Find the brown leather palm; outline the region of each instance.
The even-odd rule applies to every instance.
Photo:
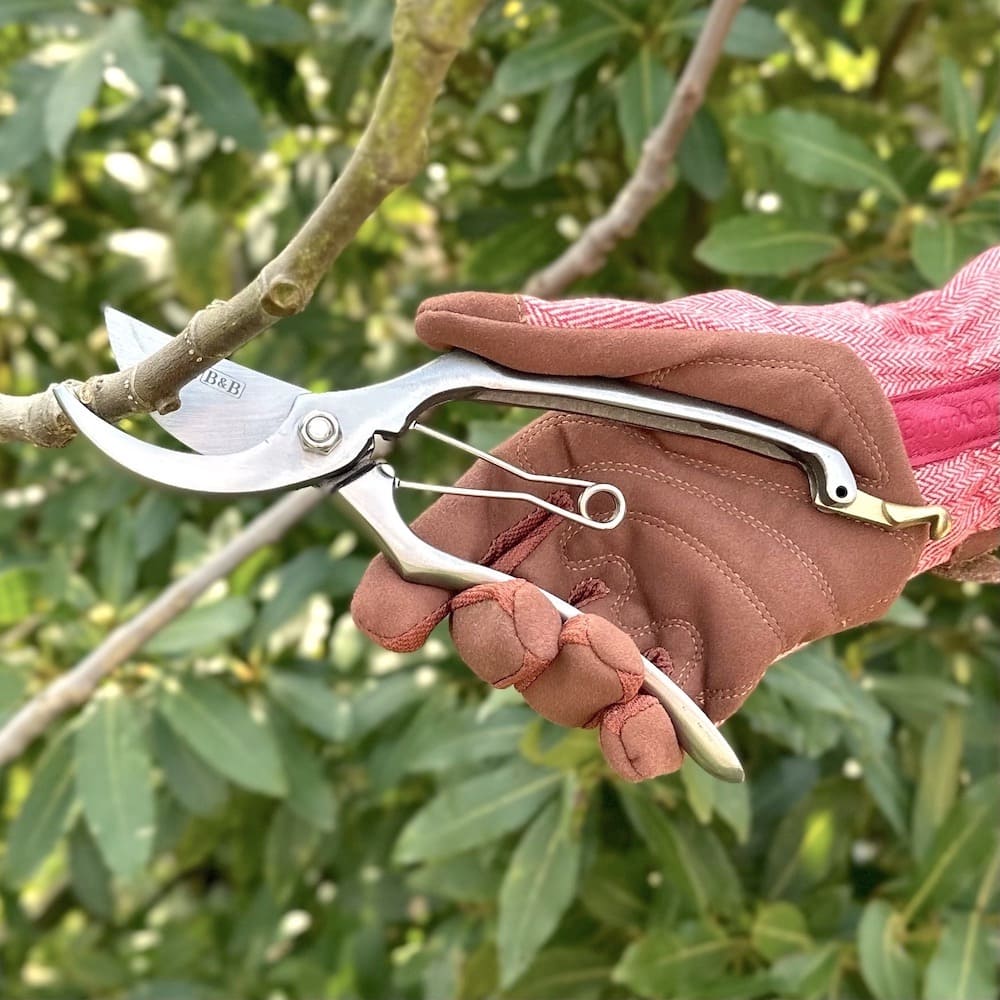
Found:
[[[413,526],[419,535],[440,548],[499,568],[570,599],[588,613],[566,625],[530,585],[476,588],[459,595],[401,581],[381,557],[371,563],[351,609],[360,628],[388,649],[414,650],[450,610],[455,647],[478,674],[496,685],[514,684],[538,711],[561,724],[598,726],[605,755],[618,773],[633,781],[677,768],[681,758],[670,721],[657,701],[639,692],[641,649],[720,722],[737,710],[775,659],[803,643],[879,617],[909,578],[927,538],[927,527],[893,531],[817,511],[800,468],[717,443],[573,415],[546,413],[497,449],[497,454],[529,471],[612,482],[622,489],[629,507],[625,522],[610,532],[593,531],[517,502],[447,497],[434,504]],[[416,320],[419,336],[435,348],[461,347],[511,367],[535,373],[618,377],[743,408],[817,436],[843,451],[864,490],[903,504],[922,503],[890,404],[862,362],[847,348],[804,337],[665,329],[540,329],[523,324],[518,296],[460,292],[424,302]],[[485,489],[511,488],[509,475],[480,462],[460,482]]]

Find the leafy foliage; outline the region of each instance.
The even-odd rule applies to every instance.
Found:
[[[995,996],[1000,792],[996,734],[1000,597],[977,587],[921,578],[884,621],[803,651],[775,666],[728,731],[749,767],[748,786],[721,786],[695,769],[633,788],[607,775],[591,735],[542,724],[511,695],[485,691],[456,660],[444,635],[407,657],[375,652],[349,623],[348,597],[372,549],[325,508],[243,564],[2,775],[3,997],[727,997],[985,998]],[[9,0],[0,7],[0,302],[0,392],[21,392],[112,368],[99,309],[107,301],[171,330],[213,297],[230,295],[287,239],[345,161],[365,122],[389,51],[389,2],[267,3],[218,0],[102,6],[63,0]],[[682,145],[672,192],[582,291],[654,299],[731,284],[782,300],[896,299],[940,282],[1000,234],[998,80],[994,3],[897,4],[754,1],[740,12],[707,102]],[[699,3],[510,1],[487,9],[472,48],[458,57],[430,134],[431,166],[368,223],[310,309],[245,349],[245,362],[314,388],[360,384],[418,360],[409,320],[421,297],[463,285],[514,290],[615,195],[665,104],[705,13]],[[146,491],[78,443],[62,454],[8,446],[0,452],[0,718],[87,653],[116,626],[241,528],[264,501],[218,502]],[[493,445],[525,418],[455,404],[440,419],[481,447]],[[428,444],[411,446],[403,461],[451,478],[457,459]]]

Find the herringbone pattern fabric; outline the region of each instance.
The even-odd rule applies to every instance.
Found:
[[[524,322],[547,328],[634,329],[676,329],[812,336],[848,346],[866,362],[891,401],[914,392],[963,383],[980,376],[994,375],[1000,380],[1000,246],[975,258],[940,290],[927,292],[906,301],[872,307],[854,301],[818,306],[782,306],[741,291],[725,290],[686,297],[659,304],[592,298],[549,301],[522,296]],[[920,466],[914,471],[925,501],[947,506],[956,526],[948,538],[926,546],[918,572],[947,561],[954,550],[971,535],[1000,527],[1000,439],[950,458]]]

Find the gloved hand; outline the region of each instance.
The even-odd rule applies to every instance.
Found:
[[[460,347],[511,367],[534,373],[615,377],[736,406],[770,417],[828,441],[845,453],[863,489],[894,502],[944,504],[956,523],[947,539],[929,543],[926,526],[893,531],[817,511],[800,468],[717,443],[566,414],[547,413],[503,444],[496,454],[530,471],[614,482],[629,503],[626,521],[610,533],[589,530],[521,503],[453,497],[439,500],[413,524],[417,534],[440,548],[524,578],[511,584],[474,587],[459,594],[401,581],[381,556],[372,561],[351,606],[358,627],[389,650],[414,651],[448,613],[458,653],[481,678],[499,687],[513,684],[540,714],[562,725],[599,727],[601,746],[610,765],[624,778],[636,781],[677,769],[682,757],[670,720],[657,700],[641,692],[640,648],[718,722],[734,713],[777,657],[806,642],[879,617],[914,573],[950,560],[983,580],[998,574],[986,553],[1000,542],[1000,444],[998,440],[1000,249],[974,261],[942,290],[875,309],[853,302],[820,307],[781,307],[741,292],[722,291],[655,305],[594,298],[551,302],[513,295],[458,293],[430,299],[418,310],[418,335],[434,348]],[[459,483],[489,489],[510,488],[509,476],[478,462]],[[566,597],[587,613],[564,624],[531,583]]]

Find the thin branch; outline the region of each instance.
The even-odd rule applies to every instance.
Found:
[[[725,39],[743,0],[714,0],[704,24],[663,117],[644,143],[641,157],[633,175],[619,192],[607,212],[590,222],[578,238],[552,263],[532,276],[525,286],[525,293],[545,298],[558,295],[577,279],[594,273],[601,268],[616,245],[634,234],[641,222],[674,182],[669,170],[693,116],[703,102],[709,81],[719,59]]]
[[[930,7],[930,0],[914,0],[905,6],[894,26],[890,36],[879,55],[879,61],[875,79],[871,87],[870,95],[875,101],[884,96],[885,90],[893,74],[895,61],[913,33],[919,29],[929,13]]]
[[[36,694],[0,729],[0,767],[12,761],[59,716],[86,701],[104,678],[136,652],[158,632],[185,610],[216,581],[228,574],[257,550],[280,539],[286,531],[320,502],[326,495],[323,490],[307,488],[284,497],[248,524],[238,535],[191,573],[172,584],[130,621],[118,627],[96,648],[75,666]]]
[[[486,0],[399,0],[393,20],[393,52],[369,123],[345,169],[290,243],[245,287],[228,300],[200,310],[172,343],[125,372],[92,377],[78,388],[78,397],[102,418],[113,422],[136,412],[171,412],[179,407],[178,392],[188,382],[281,319],[304,310],[320,281],[363,223],[391,191],[415,177],[425,161],[427,122],[443,80]],[[61,447],[76,434],[61,412],[50,390],[27,397],[0,396],[0,441],[25,441],[44,447]]]

